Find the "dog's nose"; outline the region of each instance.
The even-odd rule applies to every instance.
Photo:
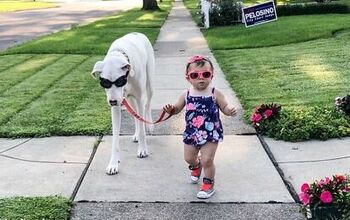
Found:
[[[109,102],[111,106],[115,106],[118,105],[118,101],[116,100],[109,100]]]

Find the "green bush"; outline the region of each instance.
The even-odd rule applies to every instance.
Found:
[[[293,142],[313,139],[324,140],[331,138],[338,138],[350,135],[350,117],[331,108],[311,107],[313,108],[301,109],[282,109],[279,117],[274,120],[268,122],[265,126],[267,127],[265,134],[270,137],[277,139]]]
[[[211,2],[211,8],[209,12],[209,18],[210,26],[223,26],[235,24],[240,23],[241,19],[241,5],[235,0],[216,0]],[[202,14],[202,23],[204,23],[204,14]]]
[[[335,4],[330,4],[326,3],[328,4],[294,4],[278,5],[276,9],[277,11],[277,15],[280,16],[302,15],[321,14],[340,13],[342,14],[349,13],[350,10],[348,5],[344,4],[337,3]]]

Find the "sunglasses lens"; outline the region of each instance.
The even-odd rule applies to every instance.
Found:
[[[125,76],[121,76],[123,77],[118,78],[116,82],[115,81],[115,85],[118,87],[121,87],[125,85],[127,82],[127,78]]]
[[[202,74],[203,78],[210,78],[211,76],[211,72],[203,72]]]
[[[104,88],[111,88],[112,84],[110,81],[102,78],[100,80],[100,85]]]
[[[191,79],[197,79],[198,77],[198,73],[196,72],[191,72],[193,73],[189,73],[191,74],[189,75]]]

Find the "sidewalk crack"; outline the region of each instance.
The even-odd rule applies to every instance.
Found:
[[[299,197],[296,191],[290,181],[287,180],[283,171],[279,166],[279,164],[276,160],[268,145],[265,141],[262,135],[258,134],[257,135],[257,136],[260,142],[268,156],[274,166],[275,167],[283,182],[290,194],[296,203],[300,203]]]
[[[0,156],[3,157],[16,160],[25,162],[38,163],[43,163],[60,164],[86,164],[85,162],[81,162],[71,161],[73,162],[65,161],[66,160],[62,161],[56,161],[36,160],[22,159],[24,158],[15,157],[7,155],[0,153]]]
[[[16,145],[2,151],[0,151],[0,155],[6,152],[14,149],[20,146],[21,145],[22,145],[27,142],[31,140],[33,138],[28,138],[30,139],[25,140],[22,142],[18,144],[16,144]]]
[[[99,145],[102,141],[103,137],[103,135],[100,135],[96,141],[93,146],[93,150],[87,163],[81,175],[78,180],[72,193],[69,200],[74,201],[75,198],[82,183],[89,168],[95,155],[97,151],[97,149]]]
[[[350,155],[346,155],[346,156],[337,157],[324,159],[308,160],[292,161],[278,161],[279,164],[285,164],[302,163],[310,163],[321,162],[325,162],[337,160],[348,159],[350,158]]]

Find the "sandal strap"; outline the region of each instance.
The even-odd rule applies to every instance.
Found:
[[[189,165],[189,167],[187,167],[191,170],[194,170],[199,168],[201,163],[199,159],[199,163],[197,165],[193,166],[194,165]]]
[[[203,179],[203,183],[208,184],[213,184],[214,183],[214,179],[209,179],[211,178],[204,177]]]

